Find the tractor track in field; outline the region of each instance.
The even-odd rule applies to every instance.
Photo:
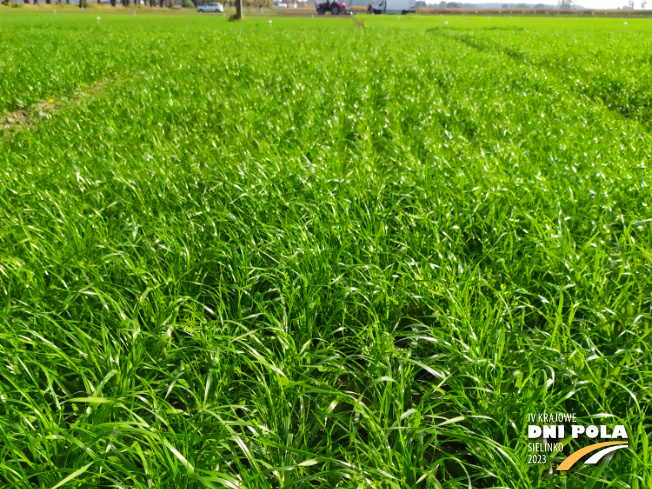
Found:
[[[524,53],[507,48],[494,44],[485,44],[478,42],[466,35],[450,35],[442,32],[438,29],[428,29],[428,31],[445,38],[458,42],[483,53],[493,53],[502,55],[522,65],[528,64],[545,73],[547,77],[561,82],[557,74],[540,63],[533,60],[528,61],[528,59]],[[586,97],[592,104],[599,104],[613,114],[623,119],[634,122],[641,126],[647,133],[651,133],[651,129],[649,125],[650,121],[643,118],[638,118],[622,108],[602,103],[598,100],[596,96],[573,87],[572,92],[576,95]]]
[[[127,80],[124,76],[119,75],[112,77],[103,79],[82,87],[71,97],[67,97],[53,96],[39,101],[27,107],[23,108],[4,114],[0,114],[0,135],[11,136],[11,134],[25,130],[33,129],[38,122],[44,119],[48,119],[68,106],[78,105],[85,100],[94,98],[106,90],[107,87],[112,84],[121,84]],[[6,138],[0,138],[0,142],[6,141]]]

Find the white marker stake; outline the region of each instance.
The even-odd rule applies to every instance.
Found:
[[[100,22],[100,19],[102,18],[98,17],[97,18],[98,26]]]

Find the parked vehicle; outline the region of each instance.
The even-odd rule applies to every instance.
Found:
[[[223,6],[219,3],[206,3],[208,4],[198,6],[196,11],[202,13],[207,12],[214,12],[223,13],[224,11]]]
[[[328,11],[330,11],[332,15],[338,15],[341,13],[347,13],[347,9],[346,4],[344,0],[325,0],[325,1],[316,5],[316,10],[319,15],[324,15]]]
[[[378,4],[370,4],[370,10],[375,14],[380,14],[384,13],[389,14],[401,14],[406,15],[411,12],[415,12],[416,3],[415,0],[380,0]]]

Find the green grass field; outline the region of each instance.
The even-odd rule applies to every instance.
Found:
[[[228,22],[224,17],[117,15],[66,15],[0,10],[0,196],[0,486],[12,488],[91,488],[652,488],[651,421],[652,182],[652,20],[438,17],[273,18]],[[575,413],[582,424],[626,425],[630,446],[597,465],[580,464],[563,474],[554,468],[583,443],[566,438],[562,454],[548,453],[546,463],[530,464],[526,429],[529,413]]]

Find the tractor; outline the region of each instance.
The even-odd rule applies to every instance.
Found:
[[[330,11],[332,15],[338,15],[341,13],[347,13],[346,4],[344,0],[339,1],[335,0],[325,0],[325,1],[316,5],[317,13],[320,15],[324,15],[328,11]]]

